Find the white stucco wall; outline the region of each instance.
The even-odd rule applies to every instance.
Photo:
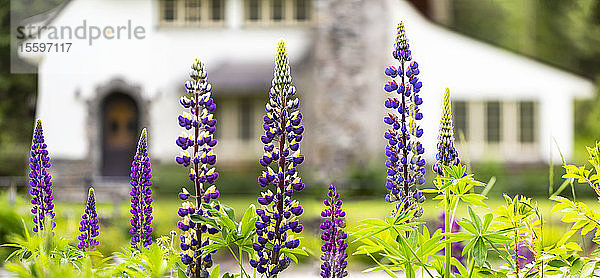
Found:
[[[312,29],[308,27],[244,27],[242,0],[226,0],[226,27],[186,28],[160,27],[158,23],[158,2],[143,0],[72,0],[51,24],[57,26],[79,26],[85,18],[88,25],[124,25],[130,19],[133,25],[145,27],[146,38],[142,40],[96,40],[91,47],[83,40],[74,40],[70,53],[48,53],[22,56],[39,64],[39,95],[36,117],[43,119],[50,151],[56,159],[84,159],[92,146],[88,146],[86,126],[87,101],[94,98],[98,86],[106,85],[113,79],[120,78],[131,85],[140,87],[145,98],[150,101],[150,143],[154,158],[170,161],[178,151],[174,141],[181,130],[177,125],[176,116],[181,111],[177,99],[183,92],[183,83],[194,58],[202,58],[206,63],[209,71],[224,63],[233,61],[246,64],[272,62],[277,40],[286,39],[292,64],[298,63],[310,48]],[[560,158],[554,146],[555,139],[566,158],[571,154],[573,143],[573,97],[590,97],[594,86],[587,80],[449,31],[429,22],[404,1],[387,0],[390,17],[381,17],[387,22],[388,42],[385,49],[371,50],[389,53],[388,65],[396,64],[391,55],[396,25],[400,20],[405,21],[414,59],[420,63],[424,119],[422,124],[425,131],[424,140],[429,160],[433,159],[440,113],[441,97],[445,87],[449,87],[455,99],[479,101],[492,100],[516,101],[522,99],[538,100],[541,123],[538,136],[540,157],[548,159],[552,150],[554,160],[559,162]],[[367,93],[383,95],[384,71],[385,65],[381,65],[380,80],[373,80],[373,91]],[[380,110],[364,119],[372,122],[383,130],[383,101]],[[377,145],[384,146],[383,139],[378,139]],[[485,150],[471,150],[477,155]]]
[[[66,53],[22,54],[26,59],[39,63],[39,97],[37,105],[37,117],[43,119],[48,140],[52,142],[48,147],[54,158],[69,159],[82,159],[89,154],[86,127],[86,101],[95,97],[97,87],[105,85],[115,78],[119,78],[131,85],[140,87],[145,98],[150,101],[150,145],[154,158],[170,160],[178,153],[174,140],[181,132],[176,119],[181,110],[177,98],[184,93],[183,86],[194,58],[200,58],[206,63],[210,78],[210,69],[218,68],[221,63],[230,62],[248,63],[273,61],[277,40],[286,39],[291,62],[295,62],[304,56],[310,42],[308,28],[242,28],[243,11],[240,0],[227,0],[225,27],[202,28],[198,27],[160,27],[158,23],[158,1],[134,0],[130,1],[110,0],[72,0],[51,24],[55,26],[79,26],[85,18],[88,26],[126,25],[129,19],[134,26],[143,26],[147,32],[144,40],[96,40],[91,47],[86,40],[74,40],[70,51]]]

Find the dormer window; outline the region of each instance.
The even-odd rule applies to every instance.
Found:
[[[160,21],[161,25],[170,26],[221,26],[224,24],[225,0],[160,0]]]
[[[311,0],[245,0],[244,3],[246,25],[252,26],[255,25],[291,25],[307,23],[311,20]]]

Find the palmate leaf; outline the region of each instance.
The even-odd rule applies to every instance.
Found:
[[[473,246],[472,254],[473,258],[477,264],[480,267],[484,265],[487,259],[487,256],[488,250],[484,241],[482,238],[477,238],[474,243]]]

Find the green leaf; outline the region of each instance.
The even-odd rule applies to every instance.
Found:
[[[559,268],[563,267],[568,266],[568,264],[561,260],[555,259],[548,262],[548,265],[555,268]]]
[[[473,244],[472,255],[473,257],[478,266],[482,267],[485,263],[487,258],[487,250],[486,246],[484,242],[481,238],[477,238],[479,239],[476,239],[474,246]]]
[[[222,204],[221,203],[221,207],[226,214],[229,218],[231,220],[235,222],[236,221],[235,217],[235,213],[234,209],[229,206]]]
[[[213,269],[210,274],[209,277],[210,278],[219,278],[220,266],[218,263]]]
[[[591,261],[590,261],[586,263],[581,270],[581,277],[592,277],[592,275],[594,271],[596,263],[597,262]]]
[[[188,278],[184,271],[180,268],[176,268],[178,269],[178,278]]]
[[[208,218],[198,214],[194,214],[190,215],[191,222],[192,221],[196,223],[207,223],[213,226],[214,227],[218,227],[215,220],[211,218]]]
[[[251,232],[254,230],[255,220],[255,208],[254,204],[251,204],[247,209],[244,214],[241,220],[240,225],[240,234],[245,237],[246,236]]]
[[[487,206],[482,200],[486,199],[487,198],[483,195],[472,193],[468,194],[464,194],[461,198],[462,198],[464,202],[477,206],[482,207],[487,207]]]

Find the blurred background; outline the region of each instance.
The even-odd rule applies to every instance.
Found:
[[[29,224],[26,181],[28,155],[35,117],[43,120],[52,163],[59,231],[72,231],[78,224],[85,192],[91,184],[97,189],[102,220],[101,251],[108,255],[128,242],[128,169],[141,127],[148,127],[156,198],[156,235],[165,235],[176,226],[177,191],[188,185],[187,170],[173,162],[178,152],[174,141],[181,132],[176,119],[181,110],[178,104],[189,67],[196,56],[206,61],[217,104],[217,146],[220,200],[241,210],[260,193],[256,180],[261,170],[257,162],[263,148],[260,142],[262,116],[272,73],[273,56],[277,40],[286,39],[296,86],[300,93],[306,131],[301,147],[307,158],[301,171],[308,188],[296,196],[305,202],[306,246],[318,252],[318,213],[327,184],[335,182],[345,198],[350,228],[361,218],[385,216],[390,209],[383,199],[385,179],[383,130],[385,66],[393,63],[391,54],[397,21],[404,20],[414,59],[419,62],[423,84],[425,143],[429,162],[433,161],[442,93],[445,86],[452,90],[455,132],[461,157],[478,179],[487,182],[495,176],[495,184],[489,194],[491,208],[500,202],[501,193],[534,196],[545,212],[553,205],[545,200],[562,182],[562,162],[586,163],[587,147],[600,137],[600,1],[509,0],[497,1],[461,0],[167,0],[0,0],[0,64],[0,190],[4,191],[0,219],[0,242],[5,242],[10,232],[20,232],[20,216]],[[128,21],[145,29],[144,40],[98,40],[92,45],[75,39],[70,53],[23,53],[14,38],[15,26],[34,24],[46,26],[79,26],[84,19],[89,26],[126,25]],[[434,201],[427,200],[424,219],[434,228],[440,211]],[[593,196],[586,186],[576,186],[574,191],[565,190],[564,196]],[[11,60],[27,70],[33,74],[11,73]],[[561,231],[557,216],[551,235]],[[44,42],[43,34],[26,42]]]

